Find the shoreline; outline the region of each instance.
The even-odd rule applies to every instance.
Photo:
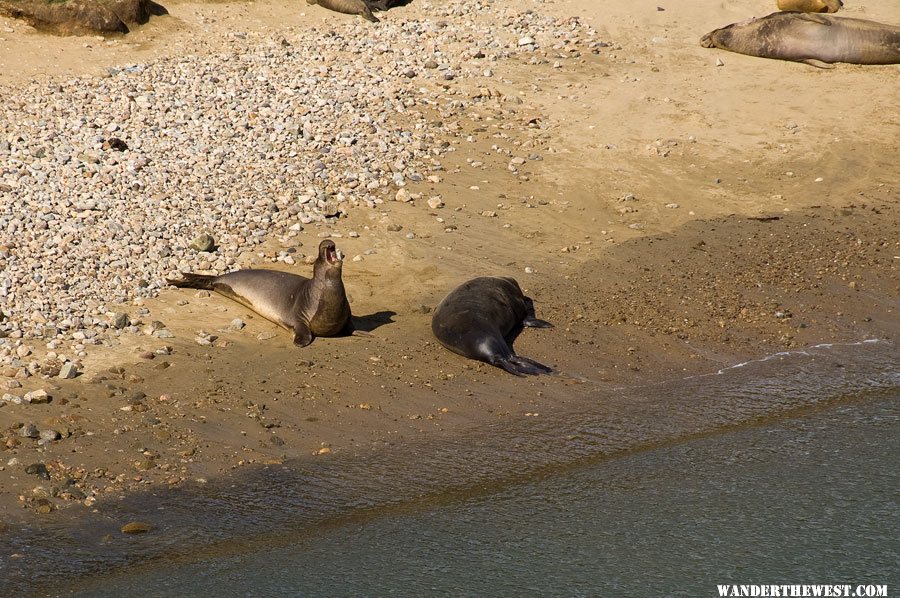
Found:
[[[399,513],[408,513],[483,495],[584,467],[588,464],[689,443],[699,439],[772,424],[849,405],[866,404],[896,395],[897,361],[891,359],[890,347],[869,346],[863,347],[835,347],[779,359],[781,364],[759,363],[715,377],[714,381],[689,380],[663,385],[648,394],[644,388],[595,393],[590,410],[571,403],[566,410],[513,421],[500,421],[450,437],[414,440],[407,446],[337,456],[329,460],[307,457],[277,465],[259,466],[214,480],[161,492],[136,493],[97,512],[79,516],[70,511],[55,522],[34,523],[20,530],[10,547],[20,556],[5,560],[10,582],[20,582],[40,570],[41,587],[55,587],[53,577],[94,579],[94,573],[124,566],[137,573],[168,564],[195,562],[199,558],[252,552],[255,548],[266,548],[338,526]],[[152,532],[141,536],[121,537],[116,531],[125,519],[151,522]],[[832,366],[835,361],[843,362],[855,372],[849,378]],[[57,574],[47,574],[47,562],[66,561]],[[783,384],[774,389],[768,380],[778,371]],[[87,557],[98,566],[79,565]],[[883,368],[892,362],[893,376]]]
[[[515,54],[490,67],[497,71],[487,88],[476,76],[444,84],[429,79],[426,97],[470,102],[438,126],[440,105],[417,106],[391,117],[411,127],[425,122],[448,145],[435,181],[425,179],[403,187],[419,197],[348,210],[346,217],[309,223],[291,239],[307,248],[329,234],[345,253],[363,258],[346,264],[344,277],[354,313],[377,324],[373,339],[318,339],[306,350],[294,350],[287,334],[223,298],[170,290],[129,307],[143,324],[106,347],[90,349],[76,380],[30,378],[4,392],[19,394],[44,387],[54,396],[50,405],[1,404],[0,421],[7,449],[0,452],[0,522],[41,521],[150,488],[160,490],[256,465],[318,455],[317,459],[454,435],[463,430],[575,407],[587,394],[576,377],[611,386],[703,372],[787,347],[898,336],[897,165],[886,157],[900,123],[874,117],[896,103],[897,68],[842,67],[831,75],[837,83],[799,65],[728,55],[726,68],[713,66],[717,54],[684,43],[705,21],[731,18],[736,9],[701,6],[657,13],[653,3],[641,2],[632,10],[642,20],[602,20],[626,9],[604,2],[573,1],[539,7],[558,18],[579,13],[613,47],[577,58],[553,58],[551,45],[536,64]],[[557,325],[550,331],[525,330],[515,348],[574,377],[520,380],[445,352],[429,335],[429,312],[450,288],[472,273],[514,275],[535,300],[538,316]],[[285,8],[263,18],[271,4],[239,5],[220,22],[210,21],[217,5],[182,4],[169,7],[173,14],[130,37],[77,50],[83,40],[29,36],[27,43],[61,46],[77,62],[88,50],[102,57],[76,68],[92,71],[189,48],[199,56],[242,47],[236,22],[252,14],[251,42],[301,34],[310,22],[354,35],[368,26],[309,6],[302,17]],[[274,265],[307,275],[303,262],[287,263],[275,239],[245,252],[241,264]],[[71,434],[42,447],[19,437],[17,424],[33,423]],[[46,65],[30,64],[39,82],[60,81],[46,74],[55,69],[70,78],[76,65]],[[841,118],[821,123],[811,98],[842,106]],[[386,19],[429,18],[428,9],[415,3],[387,14]],[[869,104],[848,106],[840,84],[868,92]],[[162,339],[139,333],[154,320],[164,322],[175,338]],[[766,75],[771,78],[755,103],[740,91]],[[24,470],[38,461],[48,467],[49,481]],[[900,7],[864,7],[899,21]],[[163,50],[162,41],[192,31],[182,45]],[[219,337],[212,345],[197,344],[198,329]],[[246,330],[228,330],[235,317],[246,321]],[[520,8],[531,4],[512,0],[504,7]],[[442,208],[427,204],[440,196]],[[50,504],[51,514],[34,513]]]

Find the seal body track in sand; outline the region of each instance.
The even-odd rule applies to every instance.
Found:
[[[900,27],[859,19],[798,12],[778,12],[767,16],[733,24],[710,32],[701,38],[701,45],[723,49],[747,55],[801,62],[827,68],[827,64],[840,62],[864,65],[900,64]]]
[[[167,280],[169,284],[179,287],[212,290],[244,305],[273,322],[294,332],[294,343],[299,346],[307,346],[317,336],[329,336],[353,332],[350,308],[341,277],[342,257],[332,240],[323,240],[319,248],[319,255],[314,265],[314,273],[312,279],[285,272],[262,269],[247,269],[216,276],[188,273],[183,273],[181,279]]]
[[[365,0],[306,0],[308,5],[312,5],[316,4],[324,8],[337,12],[345,14],[358,15],[372,22],[379,22],[379,19],[373,14],[371,9]]]
[[[550,323],[536,319],[532,300],[525,296],[515,279],[505,277],[482,277],[467,281],[449,293],[436,308],[432,320],[432,331],[441,344],[451,351],[465,357],[485,362],[518,376],[546,374],[553,373],[552,369],[536,361],[516,355],[508,342],[522,327],[553,327]]]

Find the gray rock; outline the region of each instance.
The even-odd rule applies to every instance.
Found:
[[[19,436],[27,438],[39,438],[40,432],[35,424],[30,423],[25,425],[20,429]]]
[[[40,432],[39,436],[40,440],[48,442],[59,440],[61,438],[61,434],[57,431],[52,429],[48,429]]]
[[[211,252],[215,247],[215,240],[211,235],[204,233],[194,238],[189,245],[191,249],[193,249],[198,252]]]
[[[63,379],[71,379],[77,377],[79,373],[77,366],[71,362],[66,362],[62,367],[58,376]]]

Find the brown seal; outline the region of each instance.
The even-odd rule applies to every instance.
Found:
[[[184,273],[182,279],[166,281],[177,287],[213,290],[246,306],[275,323],[294,332],[294,344],[302,347],[311,343],[315,336],[333,336],[342,333],[353,333],[350,308],[342,281],[342,256],[331,239],[320,242],[318,258],[315,262],[312,279],[285,272],[262,269],[245,269],[218,276]]]
[[[532,300],[524,295],[516,280],[506,277],[481,277],[467,281],[449,293],[436,308],[432,320],[432,331],[441,344],[454,353],[491,364],[517,376],[547,374],[553,372],[551,368],[530,359],[516,355],[509,343],[522,326],[543,328],[552,327],[551,323],[536,319]]]
[[[842,0],[777,0],[777,6],[780,11],[795,11],[813,13],[834,13],[839,11],[843,6]]]
[[[900,63],[900,27],[860,19],[836,17],[831,15],[794,12],[777,12],[766,16],[737,23],[712,31],[701,38],[701,45],[708,48],[713,47],[753,56],[802,62],[822,68],[830,68],[827,63],[841,62],[867,65]]]
[[[374,14],[365,0],[306,0],[308,5],[312,5],[316,4],[324,8],[337,12],[354,15],[359,15],[372,22],[379,22],[379,20]]]

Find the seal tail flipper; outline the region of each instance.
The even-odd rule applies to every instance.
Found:
[[[535,375],[540,375],[549,374],[554,371],[550,368],[536,361],[518,356],[514,355],[507,359],[499,360],[495,365],[516,376]]]
[[[182,272],[182,278],[177,280],[170,279],[166,279],[167,284],[182,288],[188,288],[209,290],[213,290],[213,284],[217,276],[199,274]]]
[[[523,324],[525,327],[544,328],[553,328],[554,325],[546,321],[532,317],[528,317],[523,320]]]
[[[826,63],[822,61],[815,59],[809,58],[801,61],[806,64],[817,68],[826,69],[833,69],[836,67],[832,64]]]
[[[520,368],[524,373],[534,375],[549,374],[553,372],[553,369],[541,363],[526,357],[514,356],[513,360]]]

